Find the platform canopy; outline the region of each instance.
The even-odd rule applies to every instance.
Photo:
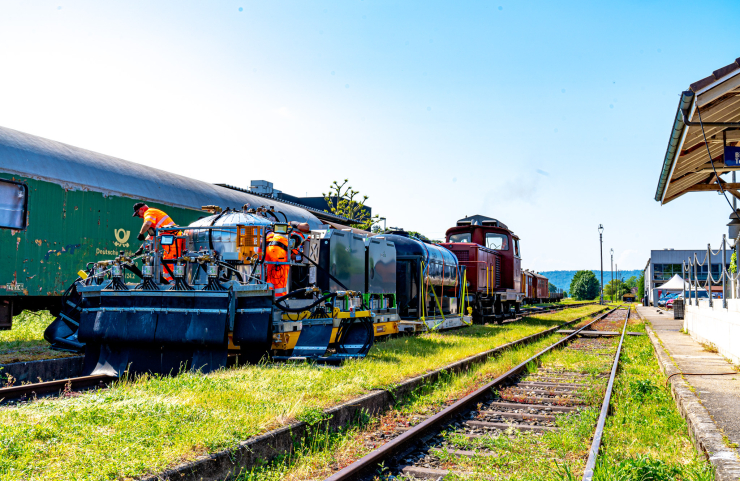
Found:
[[[720,174],[740,169],[732,158],[725,166],[724,147],[740,146],[740,58],[733,63],[717,70],[710,76],[691,84],[689,90],[682,92],[670,135],[667,149],[663,163],[654,200],[665,204],[688,192],[720,191],[720,181],[726,191],[740,198],[740,183],[733,184],[717,178]],[[704,135],[699,120],[699,113],[704,127]],[[710,155],[707,151],[708,143]]]

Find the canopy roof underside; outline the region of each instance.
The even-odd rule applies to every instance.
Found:
[[[656,193],[655,200],[665,204],[688,192],[720,191],[717,175],[735,170],[740,170],[740,166],[727,168],[724,164],[724,146],[740,146],[740,128],[736,127],[704,125],[704,134],[700,125],[686,125],[682,111],[686,113],[689,122],[699,122],[699,111],[702,123],[715,122],[740,122],[740,58],[733,63],[714,72],[713,75],[692,84],[689,90],[682,93],[670,137]],[[739,198],[738,185],[723,182],[723,188]]]

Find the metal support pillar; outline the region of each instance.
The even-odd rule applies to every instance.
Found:
[[[690,280],[690,267],[687,268],[686,261],[682,261],[682,275],[683,283],[682,288],[684,304],[688,306],[687,299],[686,280],[687,276]],[[689,274],[688,276],[685,274]]]
[[[600,236],[600,273],[601,277],[600,286],[601,291],[600,296],[600,305],[604,305],[603,290],[603,236],[602,238],[603,230],[603,225],[600,224],[598,229]],[[571,297],[573,294],[571,291]]]
[[[721,266],[722,266],[721,272],[722,278],[722,307],[727,309],[726,292],[726,278],[727,276],[725,271],[726,269],[726,236],[727,235],[723,234],[722,245],[722,262]]]
[[[711,290],[712,284],[711,261],[711,248],[709,243],[707,246],[707,281],[706,285],[708,292],[709,303],[709,307],[713,307],[713,303]],[[697,306],[698,304],[698,298],[697,300]]]

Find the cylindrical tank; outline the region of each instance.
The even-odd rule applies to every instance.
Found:
[[[271,220],[261,216],[240,211],[225,211],[219,214],[203,218],[191,223],[189,227],[213,227],[213,229],[198,229],[186,230],[185,234],[188,238],[188,248],[196,252],[202,248],[215,250],[226,262],[239,260],[239,251],[237,245],[237,225],[267,227],[272,224]],[[192,282],[196,284],[204,284],[208,281],[206,273],[201,269],[191,265],[191,272],[189,276]],[[250,266],[238,265],[233,267],[245,277],[253,272]],[[253,274],[259,278],[259,270]]]
[[[437,286],[452,287],[457,286],[459,281],[459,269],[457,257],[449,250],[441,246],[424,242],[406,235],[392,234],[383,236],[395,244],[398,260],[407,259],[414,257],[419,258],[423,263],[423,280],[425,284]]]
[[[215,250],[227,260],[234,260],[238,257],[236,225],[253,226],[269,226],[273,223],[268,219],[259,215],[246,213],[239,211],[229,211],[203,218],[191,223],[189,227],[214,227],[214,229],[190,230],[185,233],[190,238],[188,243],[196,252],[202,248]]]

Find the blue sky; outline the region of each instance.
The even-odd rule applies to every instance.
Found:
[[[599,268],[597,224],[605,224],[605,253],[613,247],[622,269],[642,269],[652,248],[701,248],[720,242],[730,210],[722,198],[713,193],[689,194],[661,208],[653,198],[680,91],[740,56],[735,29],[725,26],[740,13],[740,2],[635,2],[392,2],[349,0],[345,1],[98,2],[0,2],[0,125],[204,180],[248,186],[251,179],[270,179],[278,189],[296,195],[320,195],[334,179],[347,179],[390,224],[438,238],[461,217],[478,213],[501,219],[521,237],[525,267],[539,270]]]

